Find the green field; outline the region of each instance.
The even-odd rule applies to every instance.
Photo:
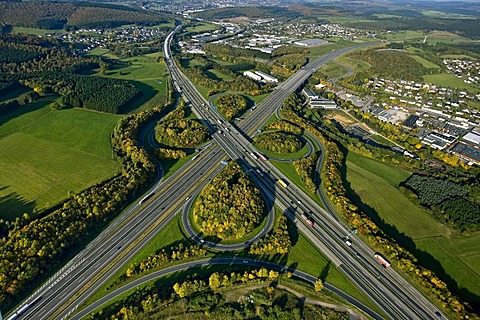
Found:
[[[478,245],[480,238],[480,232],[466,236],[450,229],[431,216],[425,210],[414,204],[395,187],[409,175],[408,171],[392,167],[360,156],[349,152],[347,159],[347,179],[355,193],[361,198],[362,202],[374,209],[384,224],[394,226],[399,234],[412,240],[423,261],[429,261],[429,267],[440,276],[445,277],[444,273],[453,278],[461,290],[467,290],[476,295],[480,295],[480,272],[480,252]],[[471,298],[468,293],[463,296]]]
[[[13,27],[13,31],[16,33],[24,33],[34,35],[42,35],[50,34],[58,32],[65,32],[65,30],[61,29],[54,29],[50,30],[35,28],[17,27]]]
[[[345,47],[347,46],[339,44],[333,43],[332,44],[328,44],[320,46],[308,48],[309,52],[307,55],[310,59],[314,59],[326,54],[332,51],[333,50],[340,49]]]
[[[217,25],[208,23],[200,23],[195,26],[187,26],[185,29],[186,32],[192,32],[197,33],[210,31],[217,30],[219,27]]]
[[[343,67],[349,70],[352,70],[356,72],[363,70],[365,70],[371,68],[371,65],[365,61],[353,59],[345,56],[345,55],[338,57],[334,59],[334,62]]]
[[[231,76],[224,73],[215,69],[211,69],[207,71],[204,72],[211,78],[216,79],[220,79],[224,81],[230,81],[234,80]]]
[[[330,61],[319,69],[319,70],[322,74],[326,75],[328,79],[333,79],[331,78],[339,77],[347,73],[348,71],[342,66],[334,62]]]
[[[478,86],[473,85],[465,83],[462,79],[457,78],[455,75],[447,73],[442,73],[438,74],[424,75],[423,77],[425,82],[435,84],[444,87],[463,89],[467,90],[475,94],[480,92],[480,90]]]
[[[56,111],[51,111],[48,105],[55,97],[45,98],[34,104],[22,108],[16,112],[0,117],[0,166],[2,170],[0,177],[0,206],[1,218],[11,219],[26,212],[45,209],[59,203],[68,196],[68,191],[78,192],[117,173],[120,169],[119,164],[111,158],[110,133],[120,117],[81,109],[72,109]]]
[[[430,69],[439,69],[441,68],[437,65],[417,55],[411,55],[412,58],[423,65],[425,68]]]

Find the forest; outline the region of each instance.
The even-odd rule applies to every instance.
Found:
[[[416,194],[421,205],[433,210],[434,212],[438,210],[443,212],[445,220],[453,224],[456,228],[477,229],[480,227],[480,206],[469,199],[469,192],[464,186],[445,179],[440,179],[430,176],[424,176],[415,174],[405,181],[404,185]]]
[[[391,50],[368,49],[366,50],[359,50],[349,54],[350,59],[351,58],[365,61],[371,65],[371,69],[370,69],[374,76],[387,78],[419,81],[423,81],[422,76],[431,72],[431,70],[426,68],[421,64],[405,53]]]
[[[261,195],[260,191],[248,177],[246,173],[234,162],[230,162],[212,181],[207,184],[200,194],[193,207],[193,220],[200,230],[206,235],[211,236],[215,236],[221,239],[240,239],[253,231],[261,222],[266,214],[265,203]]]
[[[157,13],[143,11],[124,6],[115,5],[79,3],[45,2],[32,2],[0,1],[0,21],[7,25],[14,26],[47,29],[78,28],[84,27],[88,28],[95,27],[115,27],[126,24],[157,24],[168,21],[165,16]]]

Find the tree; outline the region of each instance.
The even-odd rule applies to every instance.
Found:
[[[316,292],[318,292],[322,290],[323,288],[323,281],[321,279],[317,279],[315,283],[314,284],[314,288]]]
[[[219,274],[216,272],[212,274],[211,275],[209,278],[209,287],[213,290],[217,290],[220,286],[221,283],[220,282]]]

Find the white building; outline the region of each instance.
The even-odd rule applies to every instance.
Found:
[[[255,75],[256,74],[262,78],[267,82],[277,83],[278,81],[278,79],[272,76],[267,74],[260,71],[255,71]]]
[[[262,79],[262,77],[254,73],[249,71],[245,71],[243,74],[244,76],[249,77],[256,81],[261,81]]]

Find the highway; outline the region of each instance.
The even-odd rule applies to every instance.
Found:
[[[238,127],[226,123],[214,108],[210,108],[206,101],[198,92],[190,81],[180,71],[171,57],[169,46],[171,39],[165,43],[165,51],[169,68],[178,87],[197,110],[197,116],[220,124],[217,128],[227,145],[220,143],[232,160],[237,161],[252,177],[257,184],[262,185],[262,189],[271,191],[277,205],[286,204],[295,211],[295,215],[303,224],[306,216],[315,222],[312,228],[314,235],[310,239],[314,238],[318,239],[323,243],[322,250],[345,274],[376,302],[379,307],[392,319],[436,319],[437,308],[392,269],[385,269],[373,258],[374,252],[365,245],[358,237],[354,237],[355,245],[351,247],[346,244],[344,238],[350,231],[346,225],[331,214],[327,212],[311,199],[301,190],[289,182],[289,187],[284,189],[276,187],[275,182],[279,180],[288,181],[286,177],[273,166],[268,163],[258,160],[257,152],[248,139],[283,102],[286,98],[308,78],[316,69],[327,61],[347,52],[355,48],[346,48],[332,52],[308,64],[298,72],[283,83],[270,95],[257,106],[257,110],[253,111],[242,122],[237,123]]]
[[[31,319],[64,318],[68,316],[140,249],[185,203],[185,199],[198,191],[201,185],[216,174],[221,168],[220,161],[226,159],[225,153],[245,169],[262,190],[268,190],[278,206],[296,215],[291,217],[312,241],[342,270],[383,309],[389,317],[397,319],[434,318],[435,308],[415,290],[396,280],[394,269],[383,270],[373,258],[373,254],[359,239],[355,239],[356,250],[346,246],[342,238],[346,235],[347,227],[327,213],[300,190],[291,184],[286,188],[279,188],[275,181],[287,178],[267,162],[259,160],[249,138],[282,104],[285,99],[309,77],[316,68],[339,55],[367,44],[332,52],[312,62],[281,84],[248,115],[237,127],[225,122],[215,109],[210,108],[205,100],[171,60],[170,45],[173,34],[169,34],[165,43],[165,57],[176,86],[192,104],[193,110],[209,127],[217,144],[205,148],[200,154],[167,180],[156,185],[141,202],[135,202],[93,241],[24,302],[21,307],[36,302],[16,319]],[[314,229],[305,225],[301,215],[311,213],[315,220]]]

